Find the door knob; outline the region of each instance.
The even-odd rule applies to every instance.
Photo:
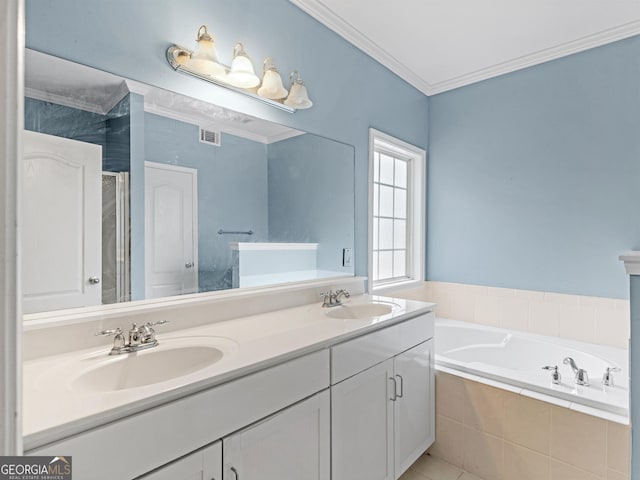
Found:
[[[185,267],[187,268],[191,268],[195,265],[191,262],[187,262],[186,264],[185,262]]]
[[[90,284],[99,284],[100,282],[100,278],[96,276],[93,276],[88,279],[88,280]]]

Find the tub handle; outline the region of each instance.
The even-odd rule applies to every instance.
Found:
[[[395,402],[397,398],[397,382],[395,378],[396,377],[389,377],[389,381],[390,379],[393,383],[393,388],[392,393],[393,391],[393,395],[390,399],[390,400]]]
[[[561,375],[558,370],[558,366],[556,365],[554,366],[543,366],[542,369],[551,371],[552,379],[552,383],[555,384],[561,384]]]
[[[403,377],[400,375],[398,374],[394,377],[397,377],[399,381],[399,385],[400,387],[399,392],[401,393],[396,393],[397,398],[402,398],[403,396]]]
[[[603,376],[602,385],[607,386],[613,387],[614,385],[614,378],[612,373],[615,372],[619,372],[622,370],[618,367],[607,367],[605,372]]]

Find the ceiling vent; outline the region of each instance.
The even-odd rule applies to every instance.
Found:
[[[200,142],[215,146],[220,146],[221,134],[219,131],[210,130],[200,127],[199,140]]]

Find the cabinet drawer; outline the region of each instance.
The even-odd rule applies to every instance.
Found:
[[[332,347],[331,352],[331,385],[335,384],[366,369],[433,337],[435,315],[431,312],[403,322],[357,338]]]
[[[27,455],[62,455],[73,456],[74,478],[98,480],[134,478],[202,447],[323,389],[329,386],[329,350],[322,350],[261,371],[106,425],[27,452]]]

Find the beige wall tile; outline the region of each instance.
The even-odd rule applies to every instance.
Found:
[[[503,443],[502,439],[478,431],[468,427],[464,428],[463,469],[486,480],[503,480],[502,466],[503,462]]]
[[[430,479],[437,480],[457,480],[463,472],[461,469],[444,461],[429,455],[423,455],[410,467]]]
[[[501,298],[500,327],[515,330],[524,331],[528,330],[529,299],[514,296],[513,298]]]
[[[512,394],[508,394],[505,399],[504,438],[509,441],[544,454],[549,454],[549,443],[551,412],[551,406],[547,403],[532,399],[524,396]]]
[[[559,304],[553,303],[546,303],[542,301],[533,301],[530,303],[529,320],[529,326],[528,331],[543,335],[558,336],[559,326]]]
[[[436,415],[436,441],[429,451],[433,456],[440,458],[453,465],[462,468],[463,466],[463,450],[464,428],[463,424],[440,415]]]
[[[491,287],[487,287],[487,293],[489,297],[511,298],[515,297],[515,290],[509,288]]]
[[[465,393],[464,384],[464,380],[456,376],[441,372],[436,372],[436,411],[438,415],[443,415],[459,422],[464,422],[464,399]]]
[[[557,461],[551,458],[550,463],[550,480],[603,480],[603,477],[598,477],[588,472],[578,469],[574,467]]]
[[[630,328],[630,317],[624,309],[623,310],[596,308],[596,342],[600,344],[613,346],[621,348],[628,348],[628,343]]]
[[[505,441],[504,446],[504,480],[549,480],[550,474],[549,457]]]
[[[475,309],[475,322],[485,325],[496,326],[500,326],[500,298],[485,296],[476,296]]]
[[[600,308],[609,309],[615,308],[615,304],[616,300],[611,298],[583,296],[578,296],[578,303],[587,306],[591,306],[596,308]]]
[[[582,305],[564,305],[560,305],[559,318],[559,336],[562,337],[591,343],[595,343],[596,339],[595,328],[596,318],[595,314],[596,308]]]
[[[503,433],[504,403],[505,391],[472,381],[464,381],[464,424],[469,427],[489,433],[496,436],[501,437]]]
[[[545,292],[544,297],[544,301],[548,303],[554,303],[568,305],[578,305],[578,296],[576,295],[563,294],[551,292]]]
[[[554,458],[595,474],[602,477],[606,475],[606,421],[601,419],[569,410],[564,408],[551,406],[551,421],[550,454]]]
[[[630,460],[630,430],[628,426],[619,424],[612,422],[607,422],[607,468],[608,468],[627,475],[629,474]]]

